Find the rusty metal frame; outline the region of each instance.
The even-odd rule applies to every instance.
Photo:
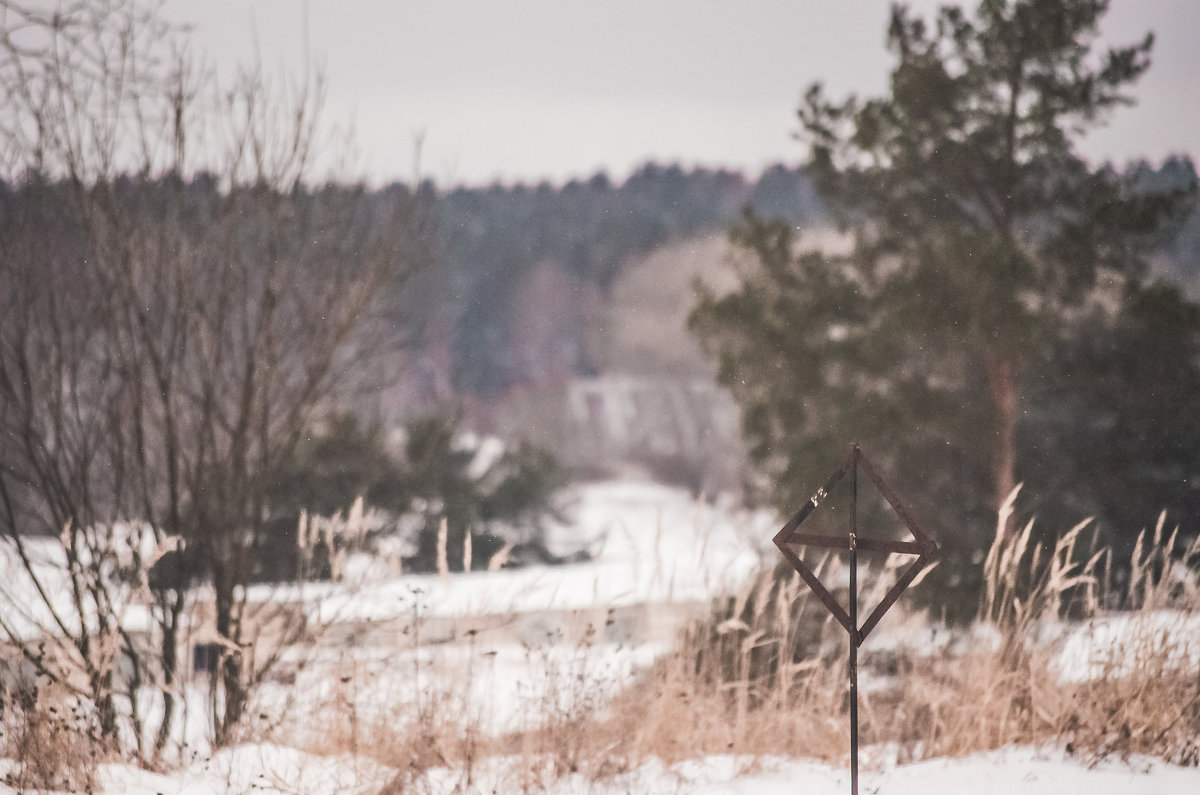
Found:
[[[924,532],[895,492],[887,484],[857,444],[853,444],[845,461],[772,539],[785,558],[848,633],[850,641],[849,671],[851,750],[851,790],[853,795],[858,794],[858,724],[857,683],[858,675],[857,652],[867,636],[920,572],[936,555],[938,548],[933,539]],[[916,560],[903,572],[862,624],[858,624],[857,555],[858,550],[917,555]],[[861,469],[903,522],[915,540],[901,541],[857,537],[858,474]],[[848,474],[852,474],[851,529],[846,537],[816,535],[797,532],[799,527]],[[803,546],[850,551],[849,610],[844,609],[800,557]]]

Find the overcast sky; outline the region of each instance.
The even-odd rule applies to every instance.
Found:
[[[224,65],[253,58],[256,40],[267,70],[296,70],[307,47],[327,75],[327,120],[353,126],[361,171],[374,183],[412,177],[415,137],[422,136],[421,172],[443,183],[562,180],[605,170],[617,180],[646,160],[739,168],[754,173],[770,162],[800,163],[805,151],[792,137],[798,100],[809,83],[821,79],[835,97],[850,91],[876,95],[885,89],[889,58],[883,44],[888,4],[878,0],[303,0],[167,0],[168,15],[194,25],[194,42],[213,60]],[[1122,110],[1081,148],[1090,159],[1123,162],[1139,155],[1156,160],[1172,153],[1200,154],[1200,0],[1115,0],[1102,32],[1114,44],[1130,43],[1151,29],[1157,36],[1153,65],[1136,90],[1138,106]],[[917,9],[934,9],[934,0],[916,0]]]

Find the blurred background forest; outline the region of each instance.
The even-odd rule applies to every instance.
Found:
[[[568,180],[455,185],[428,179],[377,186],[313,180],[313,160],[328,157],[317,119],[323,91],[320,69],[272,86],[260,67],[234,79],[226,108],[214,111],[203,98],[212,75],[180,61],[174,72],[138,55],[170,24],[132,4],[114,4],[104,22],[81,4],[60,33],[82,49],[88,37],[128,47],[123,64],[145,71],[136,90],[109,85],[117,67],[11,45],[6,80],[18,121],[8,135],[9,177],[0,188],[12,249],[39,269],[37,256],[58,263],[67,285],[88,283],[71,258],[106,245],[116,229],[184,235],[202,248],[214,233],[252,247],[237,261],[247,285],[266,278],[292,280],[298,297],[288,311],[316,313],[322,299],[359,282],[357,259],[385,254],[368,295],[349,301],[344,328],[305,331],[315,343],[340,346],[322,373],[278,454],[312,461],[307,474],[274,462],[262,499],[291,506],[270,521],[283,529],[303,506],[329,511],[363,494],[398,511],[418,496],[466,489],[466,457],[435,477],[433,459],[450,456],[459,436],[494,437],[524,457],[505,461],[509,471],[534,478],[527,486],[477,488],[460,520],[464,524],[548,508],[549,493],[566,479],[641,474],[711,497],[724,492],[753,503],[795,504],[830,456],[820,442],[767,427],[787,421],[788,409],[761,396],[775,387],[747,370],[798,366],[740,352],[737,366],[727,358],[740,331],[713,315],[716,300],[752,283],[755,269],[770,265],[754,230],[761,219],[791,229],[789,247],[837,259],[861,252],[861,230],[830,205],[809,164],[775,164],[758,172],[647,161],[619,179],[603,171]],[[1112,337],[1090,353],[1048,333],[1031,344],[1029,358],[1093,386],[1075,395],[1051,378],[1035,377],[1020,435],[1025,515],[1048,514],[1058,522],[1094,514],[1108,530],[1129,539],[1162,509],[1186,523],[1194,518],[1198,479],[1179,470],[1196,435],[1190,407],[1194,361],[1157,385],[1120,361],[1171,374],[1169,339],[1188,350],[1194,325],[1186,299],[1177,318],[1136,336]],[[1138,277],[1195,299],[1200,293],[1200,216],[1195,165],[1186,155],[1104,167],[1095,174],[1150,204],[1167,194],[1177,198],[1156,233],[1137,239]],[[939,465],[910,462],[911,488],[930,515],[953,527],[972,524],[965,547],[978,549],[999,499],[981,471],[946,488],[971,444],[941,428],[951,458]],[[922,420],[872,409],[843,425],[823,420],[811,426],[870,439],[881,417],[898,429],[882,459],[893,465]],[[290,154],[264,120],[292,102],[298,108]],[[100,118],[104,110],[69,92],[102,83],[114,108],[128,102],[131,115]],[[223,117],[237,139],[213,162],[208,117]],[[52,22],[13,4],[6,12],[13,32]],[[895,377],[864,348],[833,367],[874,367],[879,379]],[[261,190],[278,191],[270,213],[243,213],[238,206]],[[253,263],[311,257],[314,270],[302,276]],[[11,292],[29,317],[39,301],[64,301],[51,280],[39,298]],[[776,379],[799,406],[831,397]],[[70,71],[80,84],[31,91],[57,71]],[[339,275],[322,284],[320,261],[343,260]],[[800,302],[791,309],[798,323],[821,312]],[[168,115],[161,124],[144,109],[160,99]],[[267,284],[262,312],[280,305],[279,294]],[[131,272],[125,300],[146,286]],[[1079,41],[1094,34],[1094,20],[1080,24]],[[826,317],[830,335],[845,325]],[[315,232],[314,250],[299,242]]]

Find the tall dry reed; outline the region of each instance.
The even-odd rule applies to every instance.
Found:
[[[1033,522],[1013,532],[1004,514],[986,558],[976,623],[968,628],[944,628],[898,604],[860,651],[861,744],[900,761],[977,752],[1013,744],[1055,743],[1087,760],[1139,752],[1184,765],[1200,763],[1200,546],[1166,530],[1165,516],[1123,559],[1099,542],[1090,522],[1081,522],[1047,545],[1037,542]],[[740,592],[716,602],[704,617],[687,625],[672,648],[611,699],[601,695],[588,664],[592,635],[585,637],[565,675],[545,677],[545,721],[495,737],[482,733],[468,705],[432,697],[422,709],[359,728],[357,737],[370,737],[374,756],[406,770],[396,784],[404,790],[431,767],[450,767],[465,783],[481,759],[502,760],[513,768],[513,787],[525,792],[539,792],[563,774],[606,776],[626,772],[651,756],[669,762],[715,753],[755,756],[782,754],[842,761],[848,752],[847,636],[797,576],[783,565],[754,577]],[[872,571],[876,592],[862,594],[863,604],[874,604],[896,576],[903,560],[889,557]],[[839,558],[831,554],[811,563],[824,582],[842,582]],[[459,683],[455,693],[471,692],[470,683]],[[337,725],[358,725],[346,714]]]

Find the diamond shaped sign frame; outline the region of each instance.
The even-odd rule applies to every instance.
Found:
[[[891,606],[895,603],[924,567],[934,559],[938,550],[937,544],[920,526],[896,494],[880,476],[877,470],[858,445],[854,444],[845,462],[775,536],[773,540],[785,558],[849,634],[852,647],[858,648]],[[804,547],[850,550],[854,554],[857,550],[890,552],[917,555],[916,559],[904,572],[860,626],[856,626],[857,605],[855,561],[851,567],[851,611],[847,612],[800,557],[799,550]],[[913,536],[914,541],[898,541],[857,537],[857,475],[861,468]],[[853,473],[853,494],[851,530],[846,537],[799,533],[798,529],[849,472]]]

